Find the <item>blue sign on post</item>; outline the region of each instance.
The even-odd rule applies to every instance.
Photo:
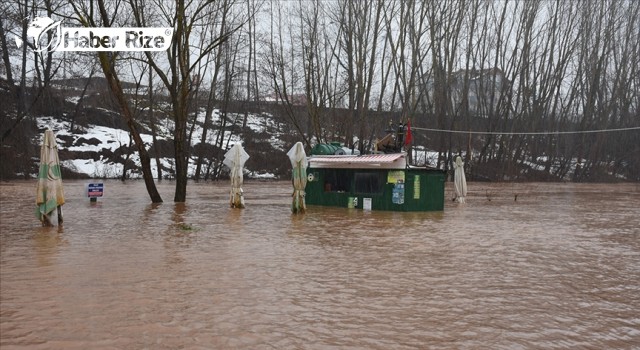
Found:
[[[104,193],[104,184],[102,183],[91,183],[87,185],[87,193],[88,199],[89,197],[91,201],[96,201],[98,197],[102,197]]]

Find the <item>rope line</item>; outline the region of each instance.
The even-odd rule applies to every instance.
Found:
[[[592,130],[576,131],[556,131],[552,132],[548,131],[542,132],[509,132],[479,131],[465,131],[457,130],[437,129],[427,128],[413,127],[412,125],[411,129],[414,130],[432,131],[439,132],[455,133],[466,134],[474,134],[497,135],[554,135],[577,134],[597,133],[608,132],[614,132],[636,130],[640,130],[640,126],[636,127],[623,128],[605,129]]]

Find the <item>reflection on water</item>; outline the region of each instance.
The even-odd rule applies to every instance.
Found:
[[[290,214],[291,183],[251,182],[245,185],[246,210],[228,208],[228,183],[191,183],[187,203],[150,204],[142,182],[106,182],[105,197],[92,204],[84,195],[84,183],[67,181],[64,227],[42,228],[33,214],[35,182],[0,183],[0,347],[4,349],[212,349],[380,349],[541,348],[631,349],[640,345],[640,190],[637,184],[596,185],[576,184],[471,184],[466,206],[447,201],[444,212],[424,213],[367,212],[335,208],[311,207],[305,215]],[[172,198],[173,182],[163,182],[158,186],[164,198]]]
[[[55,262],[50,258],[56,255],[59,246],[63,244],[62,233],[64,231],[63,227],[58,227],[56,230],[49,228],[38,230],[33,239],[38,263],[38,267],[43,267],[52,265]]]

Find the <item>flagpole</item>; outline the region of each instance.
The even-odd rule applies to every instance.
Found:
[[[411,150],[411,144],[413,139],[412,135],[410,119],[411,118],[407,118],[406,131],[404,141],[405,152],[406,150],[409,157],[409,162],[413,159],[412,155],[409,151],[410,148]]]

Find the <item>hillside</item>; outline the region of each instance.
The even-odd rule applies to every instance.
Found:
[[[74,80],[73,85],[64,87],[55,84],[49,99],[51,107],[41,108],[37,105],[37,117],[25,118],[7,139],[2,148],[2,164],[0,174],[2,179],[23,178],[34,178],[38,169],[39,150],[44,131],[49,128],[56,134],[64,178],[141,178],[137,153],[129,137],[129,132],[116,107],[110,99],[108,91],[100,88],[106,85],[93,83],[82,95],[83,85]],[[199,107],[192,115],[188,133],[191,143],[189,177],[195,176],[197,158],[202,157],[201,179],[212,179],[226,176],[226,170],[218,161],[235,142],[241,142],[251,157],[246,164],[246,176],[250,178],[279,178],[288,174],[290,166],[286,153],[297,140],[280,120],[272,114],[265,112],[224,112],[219,109],[214,109],[207,127],[208,131],[204,143],[201,142],[205,123],[205,109]],[[156,105],[154,124],[150,123],[148,108],[139,108],[137,122],[146,146],[152,158],[152,168],[155,176],[160,165],[162,178],[174,177],[173,154],[173,122],[161,111],[169,108],[163,101]],[[7,84],[1,90],[3,101],[12,101]],[[156,139],[154,143],[152,129],[155,129]]]
[[[43,132],[50,127],[57,136],[64,178],[141,178],[137,151],[129,137],[128,128],[102,78],[94,77],[90,83],[75,79],[53,82],[46,94],[38,95],[35,88],[27,88],[28,101],[37,101],[29,107],[28,116],[15,124],[16,98],[5,80],[0,78],[1,121],[0,130],[4,136],[0,153],[0,179],[33,178],[37,175],[40,148]],[[287,178],[290,174],[290,163],[285,154],[295,142],[301,141],[281,105],[271,102],[253,102],[231,101],[214,106],[206,123],[206,101],[194,99],[187,130],[190,143],[190,157],[189,178],[212,180],[227,177],[227,170],[221,163],[225,153],[235,142],[241,142],[250,156],[246,166],[246,177],[251,178]],[[434,166],[445,163],[447,156],[465,151],[461,146],[468,147],[470,160],[465,168],[469,181],[583,181],[600,182],[639,181],[638,172],[634,170],[640,163],[637,153],[632,148],[623,150],[617,158],[608,156],[607,162],[592,163],[589,173],[582,171],[579,179],[574,175],[587,160],[573,157],[569,138],[559,138],[554,152],[567,152],[570,157],[555,156],[553,162],[548,161],[549,157],[538,149],[536,154],[524,153],[500,160],[491,156],[481,161],[480,156],[487,147],[493,148],[487,154],[499,156],[506,138],[490,143],[483,136],[447,135],[430,132],[420,132],[420,128],[433,127],[434,115],[415,116],[412,152],[413,164]],[[154,177],[174,178],[172,109],[164,95],[154,95],[154,107],[151,114],[145,88],[136,91],[130,83],[127,88],[132,107],[135,111],[137,125],[150,156]],[[400,117],[397,113],[371,112],[370,119],[371,139],[384,136],[385,125]],[[349,118],[348,110],[335,109],[328,112],[333,119],[325,122],[334,128]],[[306,125],[308,112],[305,106],[293,106],[298,122]],[[482,131],[485,120],[479,118],[472,120],[474,129]],[[439,146],[442,152],[433,151]],[[201,139],[206,128],[206,138]],[[341,135],[334,130],[332,135]]]

